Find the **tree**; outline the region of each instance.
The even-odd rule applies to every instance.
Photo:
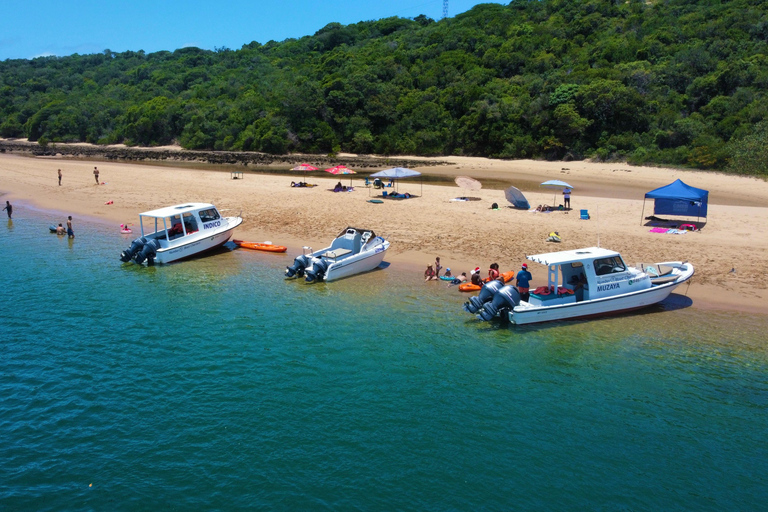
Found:
[[[729,163],[726,168],[727,172],[738,174],[755,175],[763,177],[764,179],[768,178],[768,122],[764,121],[754,126],[752,133],[740,139],[733,141],[730,145],[731,158]]]

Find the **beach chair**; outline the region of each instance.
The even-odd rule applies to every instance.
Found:
[[[384,186],[382,182],[379,178],[375,178],[373,182],[373,186],[377,189],[384,188]]]
[[[589,220],[590,218],[590,216],[587,209],[581,209],[580,212],[580,220]]]
[[[364,181],[365,181],[365,187],[370,187],[371,185],[371,184],[368,177],[366,177]]]

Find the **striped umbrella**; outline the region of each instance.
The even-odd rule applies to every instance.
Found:
[[[350,169],[343,165],[338,165],[331,168],[325,169],[325,171],[335,175],[347,175],[356,174],[356,172]],[[350,186],[352,186],[352,178],[350,178]]]

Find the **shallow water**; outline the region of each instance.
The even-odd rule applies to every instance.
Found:
[[[20,210],[11,224],[0,226],[4,300],[0,307],[0,510],[209,508],[394,509],[754,509],[768,501],[768,453],[764,438],[768,425],[768,351],[764,345],[766,317],[695,310],[683,296],[640,314],[587,322],[568,322],[508,328],[480,322],[460,310],[464,297],[440,283],[426,283],[393,267],[326,285],[283,280],[282,269],[293,256],[233,250],[177,264],[148,268],[118,262],[118,256],[131,240],[100,225],[76,222],[78,238],[71,240],[47,233],[51,215]]]

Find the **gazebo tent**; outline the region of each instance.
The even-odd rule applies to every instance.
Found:
[[[708,191],[690,186],[678,179],[676,181],[666,186],[651,191],[645,194],[641,224],[645,205],[645,199],[654,199],[654,215],[666,215],[707,217]]]

